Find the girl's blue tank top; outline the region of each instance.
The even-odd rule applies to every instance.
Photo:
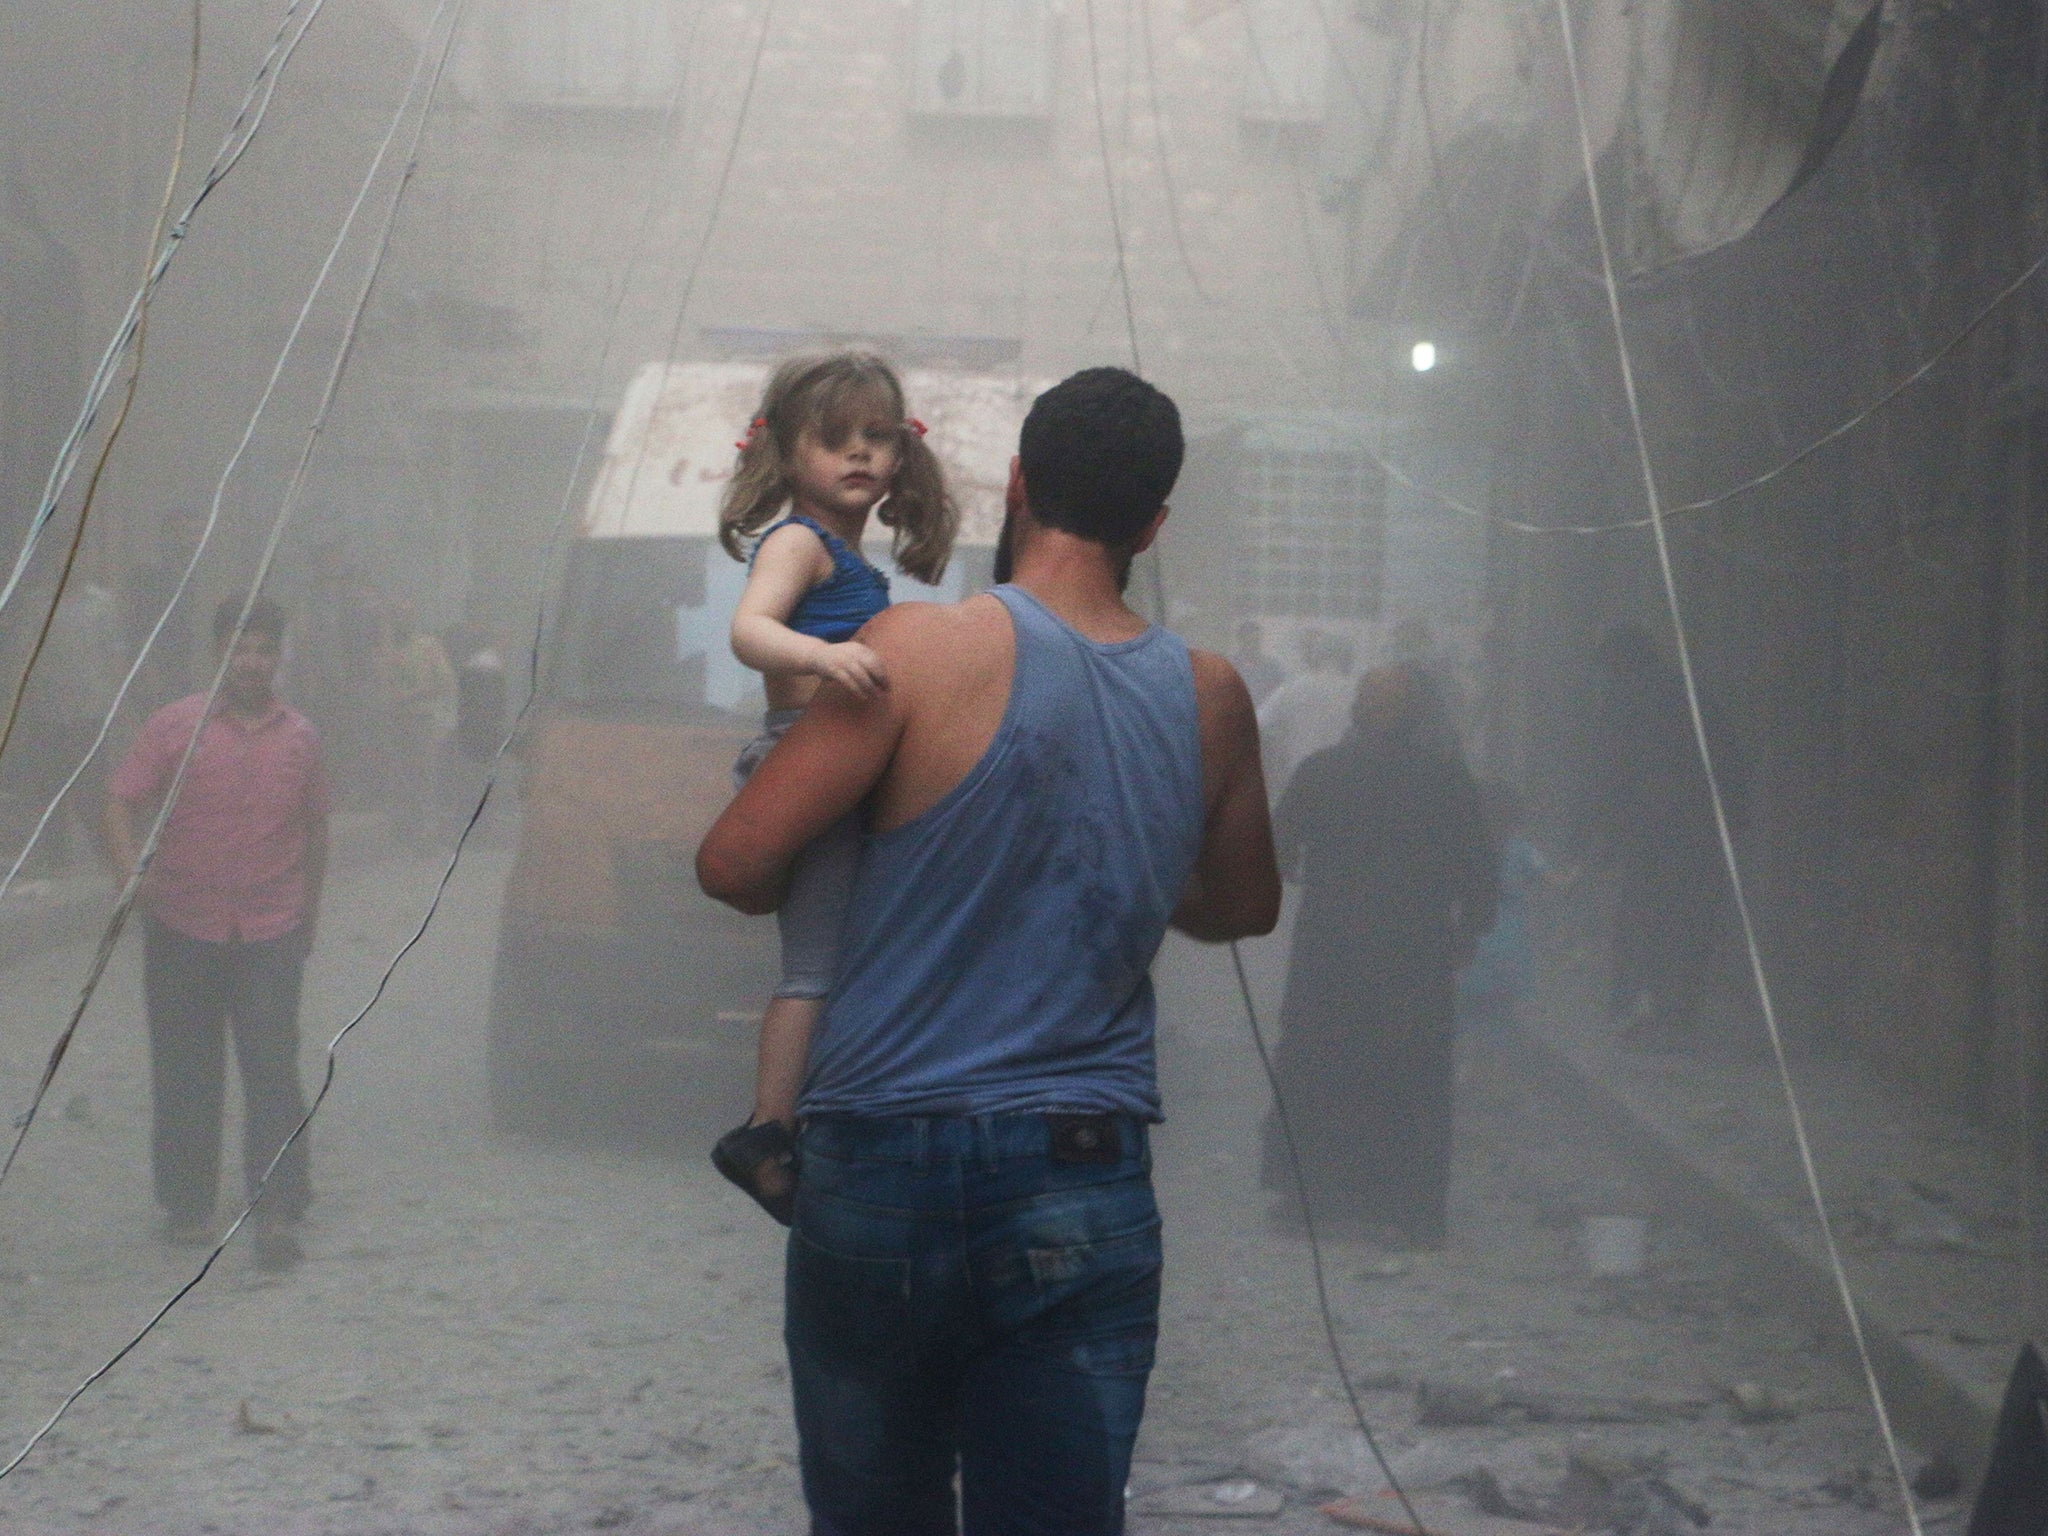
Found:
[[[764,531],[761,542],[780,529],[793,523],[809,529],[820,538],[833,562],[833,575],[808,591],[789,618],[788,627],[802,634],[836,644],[852,638],[869,620],[890,605],[890,579],[834,533],[806,515],[793,513]]]
[[[813,1052],[801,1106],[804,1114],[973,1115],[1036,1111],[1105,1111],[1160,1118],[1154,1059],[1155,1004],[1149,969],[1191,872],[1203,835],[1202,772],[1193,670],[1185,644],[1161,627],[1119,644],[1086,639],[1018,587],[997,586],[1016,633],[1014,671],[1004,717],[986,753],[960,784],[909,823],[867,838],[842,932],[841,966]]]

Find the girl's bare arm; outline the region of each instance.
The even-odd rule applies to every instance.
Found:
[[[731,625],[731,643],[735,656],[746,666],[768,675],[813,676],[842,683],[859,697],[870,697],[888,685],[880,657],[858,642],[834,644],[795,632],[787,622],[809,590],[832,575],[832,559],[816,535],[798,524],[775,531],[760,547]]]

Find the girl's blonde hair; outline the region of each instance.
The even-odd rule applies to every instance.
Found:
[[[899,568],[918,581],[935,585],[947,567],[959,526],[959,513],[945,486],[942,468],[920,431],[907,418],[903,386],[887,363],[871,353],[847,352],[822,357],[794,358],[783,363],[770,379],[721,504],[719,522],[720,544],[736,559],[746,558],[745,540],[768,526],[792,497],[788,473],[801,433],[807,428],[834,449],[876,414],[897,423],[900,436],[897,469],[887,496],[875,513],[894,532],[892,555]]]

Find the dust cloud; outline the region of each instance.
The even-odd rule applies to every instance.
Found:
[[[1159,1350],[1126,1498],[1129,1529],[1408,1530],[1403,1494],[1431,1531],[1871,1536],[1967,1523],[2016,1356],[2043,1331],[2044,809],[2048,425],[2040,11],[2006,1],[1604,5],[1494,0],[16,0],[0,17],[0,917],[0,1105],[20,1146],[0,1190],[0,1523],[19,1533],[772,1533],[806,1529],[782,1333],[784,1237],[708,1160],[753,1102],[757,1027],[779,973],[776,926],[711,902],[691,868],[769,700],[728,639],[748,570],[719,545],[717,513],[769,376],[786,357],[861,349],[887,361],[962,513],[957,547],[935,583],[894,576],[896,600],[961,602],[995,581],[1011,455],[1033,398],[1082,367],[1132,367],[1179,402],[1188,450],[1161,542],[1131,572],[1133,605],[1236,667],[1254,698],[1288,894],[1279,928],[1236,951],[1170,935],[1154,966],[1163,1120],[1151,1142],[1167,1250]],[[239,623],[276,668],[242,725],[261,774],[187,742]],[[325,809],[325,888],[271,868],[255,895],[221,896],[268,849],[296,868]],[[176,778],[159,863],[123,898],[130,866]]]

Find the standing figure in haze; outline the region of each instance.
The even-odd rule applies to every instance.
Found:
[[[811,1528],[839,1536],[935,1536],[956,1531],[1106,1536],[1124,1529],[1126,1479],[1155,1349],[1162,1260],[1147,1131],[1160,1118],[1150,966],[1169,924],[1205,942],[1270,932],[1280,902],[1250,698],[1230,665],[1140,618],[1121,597],[1132,558],[1155,539],[1184,452],[1178,412],[1169,399],[1124,369],[1080,372],[1039,397],[1026,420],[1007,494],[1013,581],[956,605],[902,604],[863,631],[891,684],[877,694],[830,682],[708,835],[697,858],[704,890],[748,912],[775,906],[805,845],[863,803],[872,825],[847,915],[841,966],[802,1096],[802,1161],[787,1272],[786,1337]]]
[[[1299,765],[1310,756],[1337,742],[1344,734],[1351,709],[1354,684],[1355,648],[1350,640],[1314,628],[1303,632],[1299,645],[1306,670],[1275,688],[1257,708],[1266,781],[1275,795],[1283,793]]]
[[[114,875],[125,886],[140,858],[143,828],[165,796],[196,733],[199,739],[141,892],[146,925],[144,989],[151,1049],[154,1125],[152,1148],[156,1198],[166,1212],[165,1239],[174,1243],[204,1243],[216,1196],[227,1035],[231,1031],[245,1099],[243,1165],[249,1197],[307,1111],[299,1071],[298,1015],[303,967],[315,936],[327,859],[329,794],[317,733],[274,692],[286,626],[282,610],[266,598],[255,601],[240,640],[233,638],[242,603],[225,601],[214,616],[217,645],[233,647],[215,708],[202,692],[165,706],[149,719],[111,783],[103,827]],[[302,1256],[295,1229],[310,1200],[309,1143],[302,1133],[278,1162],[254,1220],[254,1257],[262,1269],[287,1270]]]
[[[786,362],[774,374],[741,449],[738,468],[720,511],[720,535],[727,552],[752,564],[730,631],[734,655],[763,674],[768,708],[761,734],[740,754],[734,777],[743,786],[825,682],[868,702],[887,692],[892,681],[883,659],[855,635],[890,603],[888,577],[864,559],[859,548],[871,512],[894,532],[893,557],[901,570],[927,584],[937,583],[949,560],[960,519],[920,423],[908,417],[901,383],[886,363],[870,354],[849,353]],[[713,1158],[720,1170],[787,1225],[793,1208],[795,1111],[814,1029],[835,978],[841,931],[861,848],[861,822],[851,806],[804,850],[778,911],[783,973],[762,1019],[755,1108],[745,1124],[721,1140]]]
[[[1255,705],[1261,705],[1287,678],[1280,663],[1265,650],[1263,626],[1256,620],[1247,619],[1240,622],[1237,628],[1237,647],[1232,659]]]
[[[1457,1018],[1459,1030],[1485,1034],[1513,1024],[1534,987],[1535,965],[1531,910],[1536,893],[1553,877],[1553,865],[1526,835],[1521,797],[1508,785],[1490,781],[1481,786],[1481,805],[1499,854],[1497,917],[1481,937],[1472,960],[1457,975]]]
[[[426,852],[442,800],[440,788],[444,746],[456,723],[458,682],[441,638],[421,626],[410,607],[402,604],[393,609],[384,664],[389,715],[390,807],[396,833],[414,847]]]
[[[127,669],[119,607],[114,591],[83,570],[62,590],[43,647],[24,693],[18,741],[35,767],[30,812],[39,816],[83,765],[77,787],[48,825],[41,848],[42,867],[53,873],[92,863],[91,820],[98,804],[98,769],[88,757]]]
[[[1368,672],[1357,687],[1350,734],[1303,763],[1279,803],[1274,830],[1282,864],[1304,887],[1287,982],[1276,1068],[1315,1221],[1429,1250],[1445,1245],[1452,1130],[1454,977],[1495,918],[1496,859],[1471,774],[1431,728],[1421,685],[1402,668]],[[1292,1166],[1276,1114],[1266,1124],[1262,1182],[1282,1195],[1282,1212],[1298,1220]]]
[[[1615,1025],[1633,1032],[1661,1028],[1683,1038],[1696,1025],[1720,928],[1725,874],[1709,785],[1701,762],[1682,676],[1660,656],[1647,630],[1626,622],[1606,631],[1596,654],[1601,667],[1600,718],[1587,825],[1575,841],[1614,869],[1614,911],[1609,1011]],[[1703,701],[1731,832],[1740,832],[1746,822],[1746,759]]]

